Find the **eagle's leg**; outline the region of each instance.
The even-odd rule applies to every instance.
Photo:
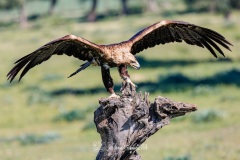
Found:
[[[110,97],[114,97],[119,98],[119,96],[115,94],[114,89],[114,85],[113,80],[110,74],[110,68],[109,66],[104,64],[105,65],[101,65],[102,79],[104,85],[106,89],[109,93],[111,93]]]
[[[127,84],[128,84],[132,85],[130,86],[136,88],[137,86],[131,81],[130,76],[128,73],[127,68],[127,66],[125,65],[122,65],[118,66],[118,69],[120,76],[123,80],[123,84],[120,90],[121,91],[122,91],[126,88]]]

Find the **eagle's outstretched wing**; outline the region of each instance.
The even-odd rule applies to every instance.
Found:
[[[11,82],[22,68],[24,68],[24,69],[21,74],[19,80],[20,81],[23,76],[32,68],[37,65],[42,63],[44,61],[48,60],[53,54],[60,55],[65,54],[69,56],[74,56],[74,57],[84,61],[86,60],[91,61],[93,57],[99,57],[102,52],[98,45],[95,44],[82,38],[78,37],[74,35],[68,35],[61,38],[52,41],[46,44],[35,51],[23,57],[14,63],[16,64],[10,71],[7,75],[7,76],[10,81]],[[25,68],[23,67],[26,66]]]
[[[221,54],[224,56],[224,54],[217,44],[218,44],[231,51],[228,45],[233,45],[225,39],[222,35],[210,29],[202,27],[192,24],[185,22],[179,21],[175,21],[165,20],[154,24],[142,30],[127,41],[132,43],[130,51],[133,55],[134,54],[141,52],[141,51],[150,47],[154,47],[156,45],[168,43],[173,42],[180,42],[184,41],[188,44],[192,45],[196,45],[200,47],[206,47],[216,58],[217,56],[214,50],[215,49]]]

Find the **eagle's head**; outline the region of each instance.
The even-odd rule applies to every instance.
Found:
[[[136,56],[134,56],[131,54],[129,54],[128,59],[129,64],[128,62],[128,64],[132,67],[138,70],[140,69],[140,65],[135,57]]]

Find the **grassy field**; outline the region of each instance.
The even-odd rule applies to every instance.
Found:
[[[165,96],[177,101],[192,103],[198,105],[198,111],[172,121],[172,123],[147,140],[139,151],[143,159],[184,160],[237,160],[240,156],[240,122],[239,110],[240,104],[240,57],[239,53],[240,31],[239,13],[234,13],[231,18],[231,22],[225,24],[221,15],[201,14],[172,15],[168,17],[162,17],[158,15],[146,14],[112,18],[94,23],[79,23],[74,19],[68,19],[53,17],[39,19],[31,23],[31,27],[25,30],[19,29],[16,25],[12,25],[7,28],[1,28],[0,64],[0,159],[5,160],[65,160],[94,159],[97,153],[94,149],[94,145],[99,146],[100,138],[93,124],[93,112],[98,106],[98,99],[109,95],[104,89],[101,81],[100,68],[92,67],[69,79],[67,77],[78,68],[81,62],[71,57],[61,56],[53,56],[50,60],[31,70],[19,84],[16,80],[12,83],[7,82],[5,76],[16,60],[46,43],[56,38],[69,34],[74,34],[90,40],[96,43],[105,44],[118,42],[128,39],[137,31],[151,24],[163,19],[170,19],[183,20],[213,29],[223,34],[234,46],[231,53],[225,50],[226,58],[216,59],[204,49],[183,44],[170,44],[146,50],[137,56],[142,66],[141,70],[130,69],[132,80],[139,86],[138,91],[148,91],[152,102],[157,95]],[[116,69],[112,69],[112,75],[118,90],[121,82]]]

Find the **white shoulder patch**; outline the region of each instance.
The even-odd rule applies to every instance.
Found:
[[[165,25],[169,23],[171,21],[167,20],[164,20],[160,22],[160,25]]]
[[[69,38],[73,39],[77,39],[77,36],[73,35],[68,35]]]

